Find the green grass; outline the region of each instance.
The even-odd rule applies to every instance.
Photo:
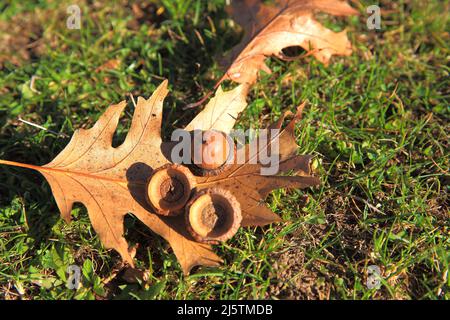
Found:
[[[104,249],[91,226],[84,207],[74,208],[74,222],[67,226],[60,218],[49,187],[42,175],[23,169],[0,167],[0,299],[154,299],[242,299],[246,298],[355,299],[450,299],[450,280],[448,276],[450,251],[448,194],[449,188],[449,31],[448,6],[442,1],[382,1],[382,31],[367,30],[365,7],[374,2],[362,0],[360,17],[341,19],[320,16],[326,25],[337,30],[347,28],[355,48],[352,57],[335,58],[328,68],[311,58],[289,63],[270,58],[273,75],[264,75],[250,93],[249,106],[237,123],[238,128],[262,127],[278,117],[283,110],[293,110],[302,100],[310,101],[296,133],[302,152],[315,155],[314,166],[323,183],[319,188],[303,191],[275,191],[267,200],[268,205],[285,219],[284,223],[262,228],[241,229],[233,240],[215,249],[226,261],[218,268],[198,268],[189,276],[183,276],[175,257],[167,244],[132,217],[126,218],[127,238],[141,244],[137,256],[137,266],[151,270],[149,283],[131,285],[114,276],[120,260],[115,252]],[[86,6],[82,0],[82,30],[70,30],[65,27],[66,6],[55,2],[14,0],[0,4],[0,33],[23,34],[28,42],[44,39],[31,47],[11,50],[0,71],[0,158],[35,164],[46,164],[68,143],[68,139],[17,122],[18,116],[70,136],[76,128],[91,126],[108,105],[129,98],[129,94],[149,96],[164,77],[170,80],[170,94],[165,103],[164,135],[186,124],[198,110],[180,111],[186,102],[194,102],[210,89],[221,74],[218,58],[240,40],[240,31],[230,23],[224,10],[224,1],[147,1],[146,15],[138,19],[124,1]],[[66,267],[75,263],[83,269],[83,287],[77,291],[66,289]],[[371,264],[382,270],[381,289],[367,289],[367,270]],[[129,112],[124,114],[116,138],[117,144],[125,136],[131,119]],[[96,68],[111,59],[122,61],[116,70],[96,72]],[[35,93],[29,87],[32,76],[36,76]],[[18,58],[19,67],[9,62]]]

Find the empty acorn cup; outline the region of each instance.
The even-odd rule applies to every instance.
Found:
[[[188,230],[196,241],[200,242],[213,244],[225,241],[233,237],[236,233],[240,226],[242,219],[240,204],[234,196],[229,191],[219,188],[212,188],[202,190],[196,193],[188,203],[185,210],[186,225]]]
[[[169,164],[155,170],[149,180],[147,188],[147,199],[148,201],[158,214],[168,216],[176,215],[183,211],[183,209],[190,197],[192,190],[196,187],[195,178],[192,174],[189,169],[180,165],[173,164]]]

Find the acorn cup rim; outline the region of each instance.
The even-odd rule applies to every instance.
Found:
[[[242,220],[241,208],[239,202],[231,192],[225,189],[219,188],[209,188],[196,192],[187,204],[185,210],[185,220],[187,228],[189,232],[197,242],[216,244],[227,241],[233,237],[240,227]],[[211,230],[207,231],[211,226],[204,225],[204,221],[205,217],[201,217],[198,210],[202,208],[200,204],[204,203],[213,202],[226,212],[224,216],[218,217],[226,220],[220,225],[218,230]]]
[[[187,167],[176,164],[167,164],[155,170],[149,178],[147,184],[146,197],[147,201],[156,212],[158,214],[165,216],[173,216],[178,215],[183,212],[186,204],[189,200],[196,185],[196,181],[195,177]],[[168,178],[174,178],[181,184],[183,188],[181,196],[173,202],[165,200],[161,193],[161,189],[162,185]]]

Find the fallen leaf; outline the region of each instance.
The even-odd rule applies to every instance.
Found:
[[[221,87],[218,88],[215,97],[213,97],[203,110],[186,126],[185,130],[189,131],[198,130],[209,130],[214,129],[228,134],[233,128],[239,114],[244,110],[247,105],[246,100],[246,96],[248,92],[248,85],[243,84],[230,91],[224,92]]]
[[[265,203],[265,199],[272,190],[283,188],[293,188],[300,189],[318,185],[320,184],[320,180],[316,177],[311,176],[309,164],[312,157],[308,155],[297,155],[299,147],[296,142],[294,132],[296,122],[300,119],[304,103],[298,109],[298,111],[293,120],[287,125],[285,129],[280,131],[284,118],[290,113],[287,113],[275,123],[271,125],[268,129],[277,129],[278,133],[272,135],[268,134],[267,139],[263,139],[258,142],[259,147],[254,150],[247,145],[245,147],[245,163],[239,164],[236,159],[235,164],[230,164],[222,173],[216,176],[206,177],[199,177],[197,183],[197,188],[200,190],[204,188],[217,187],[221,187],[232,192],[239,202],[241,206],[242,214],[243,218],[241,226],[262,226],[271,223],[281,221],[280,217],[271,211]],[[260,171],[263,166],[258,159],[278,138],[279,152],[278,156],[279,162],[279,167],[278,174],[265,176],[260,174]],[[296,175],[290,176],[282,175],[292,171]],[[256,161],[256,165],[251,163]]]
[[[124,237],[124,216],[128,213],[132,213],[152,230],[167,240],[170,244],[183,270],[187,274],[195,265],[215,266],[222,262],[209,245],[196,242],[187,231],[184,216],[165,217],[155,214],[146,200],[147,181],[154,170],[170,162],[166,156],[173,142],[162,142],[161,129],[163,101],[167,94],[167,81],[164,81],[149,99],[138,98],[129,132],[123,144],[118,147],[112,147],[112,141],[120,116],[126,105],[126,101],[110,106],[91,129],[78,129],[67,146],[49,165],[37,166],[10,161],[0,160],[0,164],[10,165],[37,170],[46,178],[49,183],[62,216],[68,223],[71,219],[71,211],[74,203],[79,202],[86,206],[91,223],[105,247],[115,249],[126,263],[133,267],[134,248],[130,248]],[[267,208],[263,201],[272,189],[288,187],[301,188],[319,184],[318,178],[310,176],[309,167],[310,157],[296,155],[298,147],[294,137],[294,124],[301,114],[300,110],[297,115],[278,136],[280,143],[280,173],[296,172],[296,176],[260,176],[259,171],[262,165],[246,163],[241,165],[232,165],[220,175],[212,178],[196,177],[199,189],[218,186],[226,188],[238,198],[243,210],[243,226],[262,225],[276,221],[280,221],[279,217]],[[246,151],[250,159],[259,155],[264,149],[253,151],[246,146]],[[269,128],[281,128],[283,118]],[[269,148],[276,137],[271,135],[266,144]]]
[[[117,58],[113,59],[111,59],[107,61],[95,69],[95,72],[98,72],[110,70],[116,70],[120,67],[121,63],[121,60]]]
[[[123,236],[124,232],[123,219],[128,212],[132,213],[152,230],[164,238],[169,242],[185,273],[196,265],[216,266],[222,260],[214,254],[210,246],[192,241],[184,227],[184,219],[180,217],[170,218],[153,214],[145,199],[146,182],[152,171],[168,162],[161,152],[162,141],[160,134],[163,100],[167,94],[167,81],[164,81],[148,100],[139,97],[136,106],[131,127],[123,144],[116,148],[112,147],[112,140],[120,116],[126,105],[126,101],[110,106],[91,129],[80,129],[76,131],[67,147],[50,163],[42,167],[5,161],[0,161],[0,163],[30,168],[39,171],[48,181],[62,216],[68,223],[71,219],[71,210],[74,203],[81,202],[87,207],[90,220],[94,228],[105,247],[115,249],[130,266],[134,266],[127,242]]]
[[[291,47],[300,46],[323,63],[327,65],[332,55],[350,55],[352,51],[351,44],[348,39],[345,30],[341,32],[334,32],[326,28],[314,19],[314,12],[319,11],[338,16],[345,16],[359,14],[346,1],[336,0],[279,0],[273,5],[263,4],[261,0],[234,0],[228,10],[235,21],[243,27],[245,34],[240,44],[233,48],[228,57],[228,67],[226,73],[219,83],[226,79],[241,83],[252,84],[256,82],[257,75],[260,70],[270,73],[271,71],[265,63],[265,59],[270,56],[275,56],[284,60],[293,60],[282,53],[284,49]]]

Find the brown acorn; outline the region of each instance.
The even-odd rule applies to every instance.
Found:
[[[240,204],[234,196],[227,190],[219,188],[212,188],[202,190],[196,193],[188,203],[185,210],[185,216],[187,229],[196,241],[206,243],[214,244],[225,241],[233,237],[236,233],[240,226],[242,219]]]
[[[148,201],[158,214],[168,216],[176,215],[180,213],[189,199],[192,191],[195,187],[196,181],[189,169],[183,166],[174,164],[168,164],[155,170],[149,180],[147,187],[147,199]]]
[[[226,168],[228,160],[235,155],[234,145],[229,140],[226,134],[222,132],[213,130],[202,131],[201,136],[194,133],[191,150],[191,159],[193,163],[191,167],[193,172],[201,176],[213,176],[219,174]],[[196,140],[201,137],[201,141]]]

